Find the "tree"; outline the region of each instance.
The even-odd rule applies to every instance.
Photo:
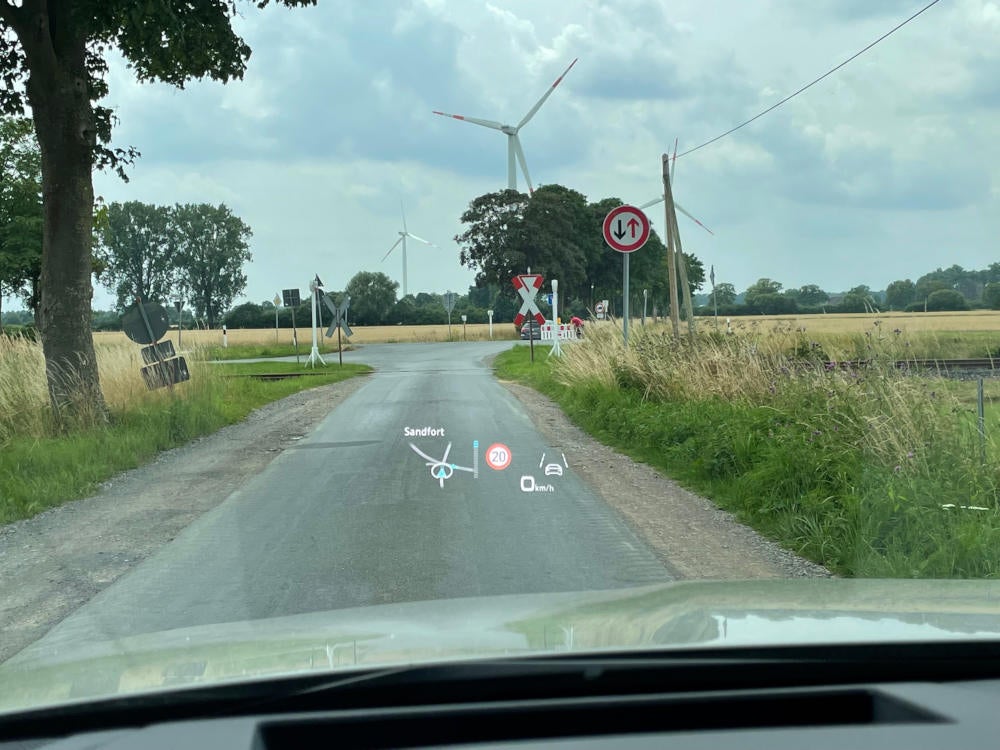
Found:
[[[216,207],[206,204],[176,205],[171,213],[170,232],[170,244],[174,247],[178,289],[194,308],[198,317],[204,319],[210,328],[214,327],[220,316],[245,289],[247,280],[242,266],[252,258],[248,244],[252,233],[249,227],[223,204]]]
[[[937,277],[936,274],[926,274],[918,279],[915,286],[914,302],[924,302],[934,291],[952,289],[951,285],[947,282]]]
[[[486,194],[475,198],[461,217],[462,223],[468,225],[467,230],[453,239],[460,245],[459,263],[476,272],[475,282],[478,287],[492,284],[500,286],[509,285],[514,275],[525,272],[528,265],[521,240],[521,232],[524,214],[528,201],[527,195],[509,189]]]
[[[749,287],[748,287],[744,294],[745,304],[751,307],[755,307],[757,298],[764,295],[776,295],[780,293],[782,288],[782,284],[769,278],[761,278]]]
[[[891,309],[902,310],[914,301],[916,291],[914,283],[909,279],[892,281],[886,288],[886,301]]]
[[[990,282],[985,284],[982,297],[983,303],[988,307],[995,310],[1000,309],[1000,282]]]
[[[968,309],[968,303],[964,296],[956,290],[952,289],[938,289],[930,294],[927,298],[926,303],[926,307],[927,311],[947,311],[964,310]]]
[[[241,10],[235,1],[191,0],[181,6],[170,0],[149,0],[140,5],[131,0],[1,0],[0,5],[0,59],[4,68],[0,81],[0,111],[17,116],[30,107],[40,147],[43,191],[43,232],[38,315],[51,405],[57,419],[67,412],[106,414],[91,333],[93,168],[113,168],[124,178],[124,169],[139,155],[135,149],[110,148],[113,115],[109,108],[96,105],[108,92],[106,53],[117,47],[140,81],[159,80],[182,88],[186,80],[207,76],[224,82],[243,75],[251,50],[231,28],[231,20]],[[314,4],[314,0],[275,0],[287,6]],[[270,0],[255,0],[258,7],[268,6]]]
[[[272,303],[270,315],[266,315],[263,306],[248,302],[235,307],[227,313],[224,318],[225,325],[230,328],[257,328],[268,327],[273,321],[273,305]]]
[[[134,202],[112,203],[107,208],[107,219],[99,235],[100,244],[97,253],[105,267],[102,276],[105,287],[117,294],[117,309],[123,310],[134,302],[135,297],[162,302],[168,299],[175,288],[177,272],[171,229],[171,210],[167,207]]]
[[[42,242],[41,158],[30,118],[1,118],[0,123],[0,300],[7,293],[21,293],[30,309],[34,310],[37,303],[37,282],[40,271]]]
[[[829,301],[829,295],[817,285],[813,284],[803,285],[803,286],[797,290],[796,298],[799,304],[806,306],[816,306],[821,305]]]
[[[714,292],[709,295],[708,306],[714,308],[715,305],[722,306],[735,304],[737,293],[733,284],[726,282],[721,282],[715,286]]]
[[[848,313],[861,313],[868,311],[868,299],[861,294],[854,292],[845,293],[840,303],[840,311]]]
[[[382,272],[367,272],[363,271],[358,273],[349,281],[345,291],[350,297],[350,308],[351,320],[359,325],[380,325],[387,322],[396,305],[396,292],[399,285]]]

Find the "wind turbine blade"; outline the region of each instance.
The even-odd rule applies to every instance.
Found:
[[[528,112],[516,127],[517,130],[524,126],[535,114],[546,100],[560,83],[577,61],[578,58],[573,60],[567,68],[555,81],[551,86]]]
[[[661,196],[653,200],[647,202],[637,207],[640,209],[648,208],[660,202],[664,201],[664,197]]]
[[[533,194],[533,186],[531,181],[522,147],[518,136],[514,134],[513,139],[514,147],[517,159],[519,163],[527,185],[528,186],[529,194]]]
[[[404,230],[404,234],[407,230],[406,223],[405,210],[402,199],[400,202],[401,206],[401,211]]]
[[[439,115],[487,127],[498,130],[502,130],[503,124],[495,121],[469,117],[437,111],[433,111],[433,113]]]
[[[410,238],[427,245],[435,247],[437,246],[435,244],[406,231],[406,235]]]
[[[683,214],[690,219],[714,236],[714,232],[711,230],[700,221],[678,204],[675,201],[674,206],[677,211]]]
[[[384,262],[394,249],[402,242],[403,238],[401,236],[392,246],[383,257],[382,260]]]
[[[524,158],[524,149],[521,148],[521,139],[514,135],[514,153],[517,154],[517,163],[521,165],[521,171],[524,175],[524,180],[528,185],[528,194],[530,195],[535,192],[535,186],[531,184],[531,175],[528,174],[528,160]]]

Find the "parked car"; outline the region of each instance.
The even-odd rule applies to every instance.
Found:
[[[520,334],[520,338],[524,340],[532,339],[539,340],[541,339],[541,325],[533,318],[521,325]]]

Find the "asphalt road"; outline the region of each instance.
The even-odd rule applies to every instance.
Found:
[[[34,648],[79,640],[92,642],[169,629],[394,602],[505,594],[605,589],[662,582],[671,577],[650,551],[574,472],[573,450],[550,446],[536,431],[522,405],[497,383],[483,359],[510,346],[509,342],[371,345],[345,355],[345,361],[366,361],[378,370],[360,389],[330,412],[315,430],[284,452],[226,501],[194,522],[178,537],[60,623]],[[496,442],[508,446],[512,457],[509,467],[498,471],[487,466],[487,449]],[[429,466],[410,444],[437,461],[451,444],[446,465]],[[443,436],[407,437],[405,428],[443,430]]]

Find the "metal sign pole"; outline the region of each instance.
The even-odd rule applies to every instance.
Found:
[[[299,353],[297,337],[297,328],[295,318],[295,308],[293,305],[292,310],[292,322],[293,324],[292,328],[293,346],[295,351],[296,361],[297,364],[300,364],[300,360]]]
[[[623,253],[623,308],[622,312],[623,316],[623,339],[625,347],[628,348],[629,312],[629,253]]]
[[[342,349],[341,331],[341,327],[339,324],[339,320],[337,326],[338,346],[338,351],[339,363],[341,367],[343,366]]]

